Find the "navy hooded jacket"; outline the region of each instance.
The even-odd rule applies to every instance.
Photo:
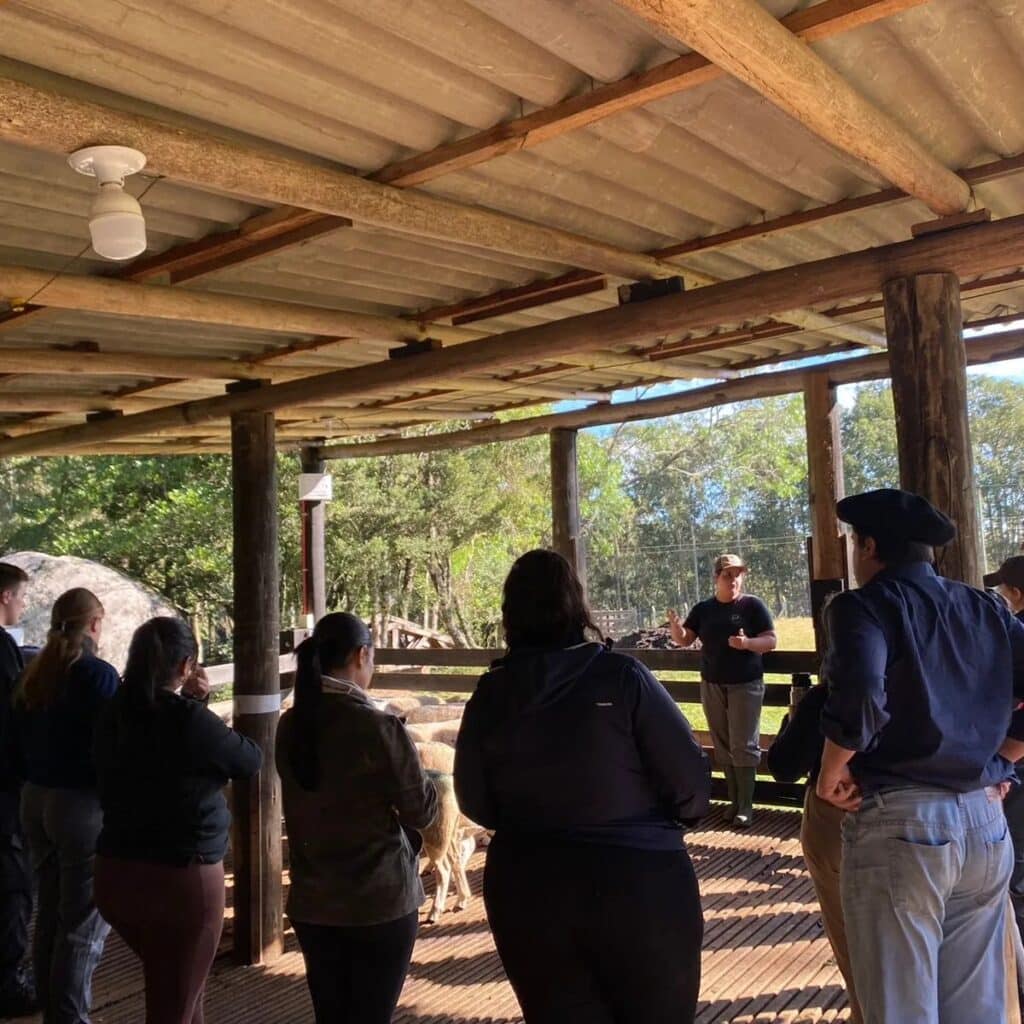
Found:
[[[455,786],[461,809],[470,819],[502,836],[613,845],[654,850],[679,850],[683,827],[697,822],[709,809],[710,766],[688,723],[667,692],[641,663],[594,642],[565,648],[516,650],[493,664],[481,680],[465,711],[456,747]]]

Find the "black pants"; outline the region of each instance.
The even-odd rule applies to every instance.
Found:
[[[389,1024],[401,993],[410,962],[418,928],[418,913],[414,912],[392,922],[364,927],[328,926],[292,921],[305,961],[307,978],[317,1024]]]
[[[657,852],[581,844],[539,847],[504,842],[499,834],[489,847],[484,879],[484,895],[489,920],[503,965],[529,1024],[692,1024],[699,990],[703,919],[696,877],[686,850]]]
[[[25,959],[28,946],[28,931],[32,908],[32,877],[30,860],[26,842],[20,834],[0,834],[0,990],[14,982],[19,968]]]

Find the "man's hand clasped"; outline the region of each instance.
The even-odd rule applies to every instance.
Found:
[[[836,771],[827,773],[823,770],[817,779],[816,792],[818,797],[846,811],[857,811],[862,803],[862,794],[859,786],[854,779],[847,764],[843,766]]]

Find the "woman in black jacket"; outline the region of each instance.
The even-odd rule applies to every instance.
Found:
[[[96,863],[96,901],[102,914],[144,963],[147,1024],[203,1024],[203,991],[222,933],[225,894],[223,860],[227,846],[230,818],[223,790],[228,780],[252,777],[261,767],[262,755],[256,744],[227,727],[205,704],[210,689],[204,671],[196,664],[197,644],[184,621],[160,616],[141,625],[132,638],[122,686],[96,728],[96,757],[103,822]]]
[[[576,1021],[592,1024],[682,1024],[693,1021],[699,987],[703,923],[697,882],[681,836],[709,809],[709,764],[679,709],[650,672],[637,661],[586,639],[587,632],[597,635],[578,578],[566,560],[554,552],[535,549],[516,561],[505,583],[502,609],[508,652],[482,678],[465,711],[456,749],[455,780],[460,806],[468,817],[495,832],[485,868],[484,897],[497,948],[528,1024]]]

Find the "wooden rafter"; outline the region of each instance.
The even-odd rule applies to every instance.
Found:
[[[156,432],[173,433],[175,428],[221,418],[241,410],[270,410],[297,403],[433,385],[441,380],[536,360],[550,360],[603,347],[655,339],[671,331],[690,330],[772,313],[814,300],[823,303],[877,293],[888,279],[942,268],[963,277],[1024,264],[1024,215],[761,274],[686,293],[672,294],[643,303],[599,311],[401,359],[376,363],[139,414],[48,431],[0,442],[0,457],[87,445]]]
[[[254,197],[259,201],[311,210],[411,234],[476,246],[487,250],[587,268],[627,279],[657,278],[677,274],[679,269],[653,258],[563,230],[478,207],[472,207],[413,191],[402,191],[314,161],[280,156],[268,149],[230,142],[212,134],[173,126],[151,118],[75,98],[9,78],[0,78],[0,137],[20,144],[66,153],[85,143],[107,140],[139,149],[147,154],[147,170],[194,186]]]
[[[712,251],[743,242],[767,238],[776,234],[812,225],[865,210],[911,201],[913,197],[898,189],[890,188],[787,214],[661,248],[650,254],[666,260]],[[551,300],[545,297],[560,288],[587,281],[600,281],[600,275],[579,271],[572,272],[534,282],[516,289],[518,300],[524,303],[533,298],[532,305],[542,305]],[[973,187],[1024,172],[1024,153],[1008,158],[1000,159],[960,171],[960,176]],[[462,312],[487,308],[492,299],[498,299],[504,293],[496,292],[489,295],[453,304],[428,308],[417,315],[425,320],[456,319]],[[531,308],[523,304],[520,309]]]
[[[703,387],[672,395],[537,417],[508,421],[467,430],[412,437],[325,446],[319,449],[318,456],[327,459],[345,459],[463,448],[540,435],[559,428],[573,429],[646,420],[738,402],[787,394],[801,390],[809,377],[823,377],[833,386],[887,378],[891,372],[889,358],[885,353],[830,363],[814,370],[800,369],[748,376],[715,386]],[[1017,358],[1024,354],[1024,330],[969,341],[966,347],[968,363],[975,365]]]
[[[212,273],[272,252],[280,251],[352,224],[348,218],[325,216],[314,212],[286,207],[270,212],[276,216],[268,223],[268,214],[255,215],[234,230],[209,235],[195,242],[179,245],[166,252],[134,262],[116,276],[123,280],[146,281],[167,274],[169,284],[176,284]]]
[[[891,369],[885,353],[830,363],[813,370],[799,369],[746,377],[715,386],[628,403],[596,406],[583,410],[475,427],[469,430],[405,438],[390,438],[320,447],[317,455],[330,459],[369,457],[437,450],[447,450],[541,435],[560,427],[577,429],[592,426],[649,420],[730,403],[793,393],[801,390],[810,377],[823,377],[833,386],[887,378]],[[230,450],[225,435],[212,427],[207,434],[182,439],[97,441],[72,447],[43,449],[46,454],[124,454],[185,455],[222,453]],[[981,365],[1024,356],[1024,332],[1017,331],[970,340],[965,347],[969,365]]]
[[[235,296],[67,273],[59,275],[26,267],[0,265],[0,296],[10,299],[32,294],[44,306],[168,320],[211,323],[289,333],[351,338],[364,338],[405,342],[433,338],[450,343],[460,343],[480,337],[478,332],[431,323],[428,329],[410,320],[308,306],[278,301]]]
[[[372,175],[374,180],[402,187],[421,185],[444,175],[469,168],[508,153],[528,149],[614,115],[639,108],[658,99],[706,84],[722,76],[726,72],[695,52],[610,84],[596,87],[583,94],[386,167]],[[805,44],[826,39],[923,4],[927,0],[828,0],[813,7],[788,15],[779,23],[783,29]]]
[[[341,216],[418,235],[481,246],[487,249],[565,263],[627,279],[684,275],[690,284],[717,284],[711,276],[564,231],[501,214],[379,184],[313,162],[279,157],[256,147],[226,142],[212,135],[168,126],[162,122],[45,90],[8,78],[0,78],[0,138],[63,152],[72,149],[82,141],[110,138],[146,151],[150,170],[185,182]],[[45,305],[45,295],[27,291],[7,292],[8,298],[27,298]],[[830,325],[818,315],[818,329],[844,332],[842,325]]]
[[[967,209],[971,201],[971,188],[964,180],[944,166],[891,117],[878,109],[814,52],[778,22],[755,0],[616,0],[657,29],[677,37],[778,106],[831,145],[868,165],[897,187],[922,200],[939,215],[955,214]]]

